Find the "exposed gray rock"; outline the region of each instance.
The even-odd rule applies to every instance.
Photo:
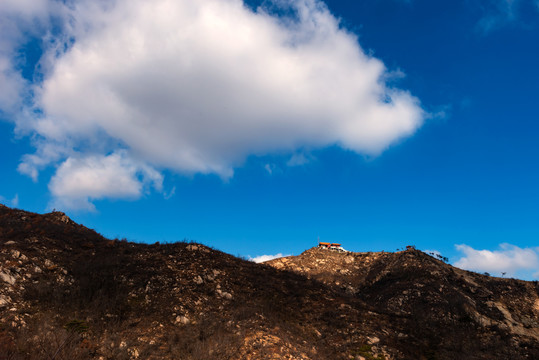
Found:
[[[17,279],[13,276],[4,272],[0,272],[0,279],[1,279],[5,282],[6,282],[11,285],[15,284],[16,280]]]
[[[48,267],[52,267],[54,265],[53,262],[48,259],[45,259],[44,263],[45,267],[50,268]]]
[[[228,300],[231,300],[233,298],[232,294],[229,293],[221,290],[219,289],[217,289],[216,292],[219,296]]]
[[[189,318],[185,316],[177,316],[175,321],[177,324],[181,324],[185,325],[190,323],[191,322]]]
[[[0,308],[6,307],[9,304],[10,300],[9,298],[3,295],[0,295]]]

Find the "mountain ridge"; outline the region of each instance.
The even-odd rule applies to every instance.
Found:
[[[11,359],[377,359],[539,359],[539,287],[536,282],[495,278],[460,270],[415,249],[394,253],[339,253],[313,248],[297,256],[278,259],[258,265],[197,243],[139,244],[105,238],[96,232],[74,222],[60,211],[42,215],[0,206],[0,358]]]

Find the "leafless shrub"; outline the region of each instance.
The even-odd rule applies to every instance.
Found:
[[[0,359],[13,360],[69,360],[78,359],[82,360],[91,358],[89,341],[84,338],[83,326],[72,327],[72,326],[63,327],[55,324],[52,318],[46,317],[23,329],[19,328],[14,328],[7,331],[3,331],[0,335]],[[83,323],[79,321],[79,326]]]

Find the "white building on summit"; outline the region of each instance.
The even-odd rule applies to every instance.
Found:
[[[318,247],[324,249],[325,249],[342,252],[346,252],[346,251],[339,243],[321,242],[319,240],[318,245]]]

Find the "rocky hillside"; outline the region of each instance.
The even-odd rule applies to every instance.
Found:
[[[386,344],[399,349],[402,343],[414,344],[418,358],[477,358],[492,359],[539,358],[539,285],[535,282],[490,277],[456,268],[411,247],[405,251],[394,253],[344,253],[318,248],[309,249],[299,256],[282,258],[267,263],[280,270],[291,271],[319,281],[335,289],[346,293],[374,307],[376,313],[389,316],[393,333],[384,338]]]
[[[299,256],[280,259],[264,264],[256,264],[195,243],[137,244],[104,238],[94,231],[77,224],[60,212],[41,215],[0,206],[0,359],[389,359],[539,359],[539,287],[536,283],[487,277],[457,269],[416,250],[394,253],[340,253],[312,248]]]

